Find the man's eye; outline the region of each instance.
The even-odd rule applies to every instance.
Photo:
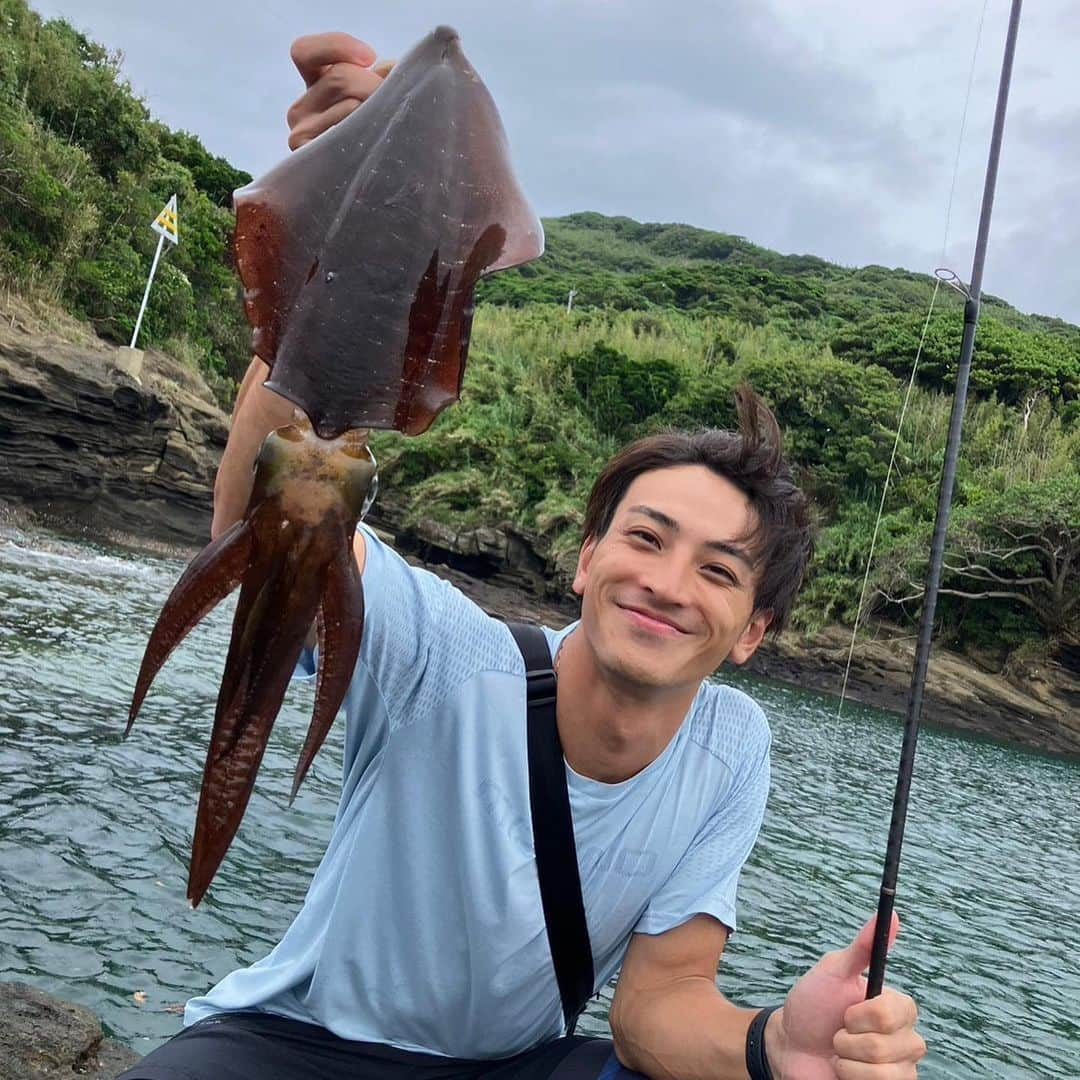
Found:
[[[631,529],[628,534],[633,538],[641,540],[653,546],[657,545],[658,541],[654,535],[647,531],[639,529]]]
[[[732,584],[738,584],[736,577],[732,572],[722,565],[710,565],[705,567],[706,571],[710,573],[712,576],[717,577]]]

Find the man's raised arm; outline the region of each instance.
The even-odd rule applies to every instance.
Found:
[[[214,488],[214,511],[210,536],[215,539],[243,516],[252,488],[254,462],[263,441],[270,432],[291,422],[296,411],[292,404],[262,385],[269,373],[269,368],[259,357],[253,357],[241,384],[234,407],[227,444],[216,476]]]
[[[295,150],[344,118],[376,90],[392,65],[392,61],[377,62],[373,48],[345,33],[326,33],[300,37],[291,46],[291,55],[307,88],[288,111],[289,147]],[[215,538],[242,517],[251,492],[254,460],[268,432],[292,422],[294,406],[262,385],[270,370],[260,358],[254,356],[241,384],[234,409],[227,445],[215,481],[211,537]],[[358,533],[357,556],[362,566],[363,548]]]

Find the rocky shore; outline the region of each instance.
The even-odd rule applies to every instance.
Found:
[[[42,1080],[64,1076],[76,1076],[91,1080],[112,1080],[140,1060],[138,1054],[112,1039],[104,1037],[100,1021],[89,1009],[52,996],[26,984],[15,982],[0,982],[0,1080]]]
[[[208,537],[213,478],[226,439],[228,420],[199,376],[163,353],[147,352],[138,380],[124,370],[126,352],[87,336],[74,342],[71,332],[49,335],[15,316],[0,318],[0,508],[12,517],[77,531],[89,537],[148,550],[186,551],[201,547]],[[1024,669],[1008,676],[979,668],[969,658],[935,649],[923,712],[926,721],[1047,752],[1080,757],[1080,674],[1060,666]],[[372,523],[395,537],[399,548],[412,558],[435,566],[493,614],[561,625],[576,616],[573,604],[552,602],[545,561],[524,535],[484,527],[458,533],[431,522],[408,526],[390,491],[382,493],[373,510]],[[834,626],[807,640],[791,633],[762,647],[749,667],[754,673],[809,689],[838,694],[842,684],[850,631]],[[903,712],[915,647],[907,637],[860,638],[846,692],[858,702]]]
[[[202,545],[207,533],[215,471],[227,437],[228,420],[199,376],[162,352],[147,352],[138,378],[127,372],[130,352],[94,340],[76,344],[59,334],[32,332],[15,316],[0,321],[0,500],[101,539],[127,537],[168,544]]]
[[[925,723],[1080,760],[1080,675],[1057,664],[1048,668],[1031,664],[1011,678],[982,669],[966,657],[935,646],[924,693],[922,716]],[[753,674],[810,690],[840,695],[850,642],[850,628],[832,626],[806,639],[790,633],[763,645],[747,667]],[[888,711],[905,714],[915,652],[914,637],[872,637],[861,635],[856,645],[845,697]]]

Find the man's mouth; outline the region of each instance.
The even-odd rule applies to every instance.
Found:
[[[632,605],[619,604],[618,606],[628,617],[633,624],[650,632],[669,636],[680,635],[686,633],[681,626],[669,618],[649,609]]]

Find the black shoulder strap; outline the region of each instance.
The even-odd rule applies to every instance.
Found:
[[[587,1001],[594,991],[594,968],[582,896],[563,753],[556,722],[556,681],[546,637],[539,627],[521,623],[507,623],[525,660],[528,710],[527,725],[531,818],[541,897],[551,951],[568,1033],[572,1033]]]

